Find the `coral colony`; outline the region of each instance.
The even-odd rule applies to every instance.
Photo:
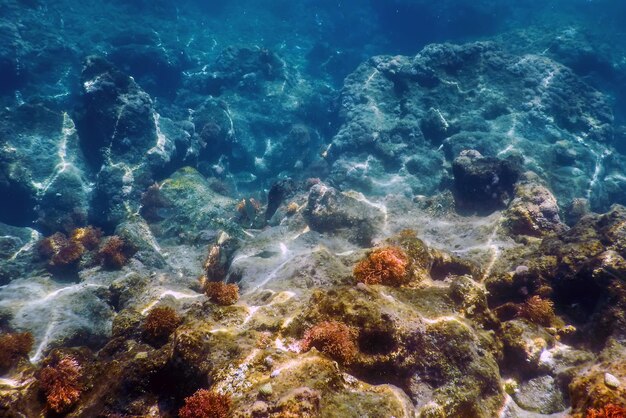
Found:
[[[4,0],[0,2],[0,417],[327,418],[626,418],[626,45],[623,41],[626,1],[612,0],[493,1],[489,0],[243,0],[237,1],[145,0]]]

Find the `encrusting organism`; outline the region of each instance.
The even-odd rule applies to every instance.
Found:
[[[74,357],[68,355],[61,358],[53,365],[49,365],[43,368],[40,373],[39,380],[46,397],[47,405],[50,409],[58,413],[63,413],[68,411],[79,399],[82,389],[80,382],[82,375],[82,368]]]
[[[201,389],[185,399],[185,403],[180,409],[178,413],[180,418],[227,418],[230,414],[232,406],[232,400],[230,396],[226,394],[222,394],[205,389]]]
[[[407,268],[409,260],[406,254],[400,247],[391,246],[374,249],[370,252],[354,267],[353,274],[357,281],[367,284],[374,285],[379,284],[391,286],[398,286],[406,283],[409,278]]]
[[[317,324],[306,331],[301,345],[302,351],[307,351],[314,347],[331,357],[342,363],[348,363],[354,359],[358,353],[358,347],[357,343],[358,331],[341,322],[335,321],[325,321]]]

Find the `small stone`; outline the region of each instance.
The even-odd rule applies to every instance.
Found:
[[[267,384],[263,384],[259,389],[259,394],[265,397],[268,397],[272,395],[273,391],[272,385],[269,383],[265,383]]]
[[[279,370],[275,370],[271,373],[270,377],[273,378],[277,377],[280,373],[280,371]]]
[[[268,367],[272,367],[274,364],[274,360],[271,356],[267,356],[264,360],[264,364]]]
[[[614,389],[618,388],[621,384],[620,380],[615,376],[609,373],[605,373],[604,380],[607,387]]]

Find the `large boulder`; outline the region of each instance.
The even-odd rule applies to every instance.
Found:
[[[452,167],[455,184],[455,197],[457,205],[460,209],[485,211],[489,211],[505,207],[512,198],[514,185],[520,174],[520,162],[517,158],[500,159],[492,157],[484,157],[476,150],[465,150],[454,161]]]
[[[352,188],[367,193],[381,188],[370,186],[384,184],[385,193],[404,193],[407,186],[416,194],[432,194],[448,181],[447,167],[463,150],[475,149],[486,158],[503,158],[523,154],[523,166],[536,172],[564,206],[575,198],[590,198],[592,207],[606,207],[607,202],[623,200],[622,186],[613,171],[624,165],[623,157],[612,152],[613,118],[608,98],[586,84],[569,69],[544,56],[534,55],[511,55],[495,44],[481,42],[463,45],[431,44],[414,57],[396,56],[377,56],[365,62],[346,78],[341,95],[340,127],[327,151],[328,161],[345,169],[333,171],[333,178],[345,188]]]
[[[35,223],[43,230],[49,232],[60,230],[68,231],[87,222],[91,190],[88,174],[79,145],[79,141],[73,120],[67,113],[53,110],[42,104],[24,104],[15,108],[4,111],[0,119],[0,180],[0,192],[8,196],[12,196],[11,204],[0,205],[0,220],[14,225],[29,226]]]
[[[344,235],[350,241],[366,246],[370,245],[372,240],[384,225],[385,215],[381,209],[357,194],[342,193],[335,189],[324,184],[316,184],[310,189],[307,204],[303,214],[310,228],[315,231]]]

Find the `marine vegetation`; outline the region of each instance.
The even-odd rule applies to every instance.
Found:
[[[367,284],[374,285],[380,284],[388,286],[399,286],[408,282],[407,266],[409,261],[407,255],[400,247],[394,246],[389,246],[375,249],[370,252],[354,267],[353,274],[357,281]]]
[[[47,405],[50,409],[58,413],[62,413],[66,412],[79,400],[82,390],[82,386],[80,381],[82,377],[82,368],[78,362],[74,357],[68,355],[62,357],[57,361],[51,365],[46,366],[40,371],[39,380],[42,388],[45,394]]]
[[[528,299],[522,304],[519,306],[518,315],[531,321],[531,322],[546,326],[550,326],[554,324],[556,317],[553,307],[554,305],[552,301],[539,297],[541,296],[534,295]]]
[[[232,406],[232,400],[230,396],[226,394],[222,394],[206,389],[201,389],[185,399],[185,403],[180,409],[178,413],[180,418],[227,418],[230,414]]]
[[[624,407],[613,404],[608,404],[600,408],[594,408],[587,410],[585,418],[621,418],[626,417],[626,408]]]
[[[204,286],[205,293],[211,301],[223,306],[234,305],[239,299],[239,288],[237,284],[229,284],[222,282],[215,282],[207,281]]]
[[[87,250],[93,250],[99,246],[102,235],[102,231],[98,228],[91,226],[87,226],[85,227],[77,228],[72,231],[70,238],[71,242],[79,243]]]
[[[304,335],[301,345],[302,351],[307,351],[314,347],[336,360],[342,363],[350,363],[357,355],[359,351],[357,342],[358,332],[356,329],[338,321],[325,321],[317,324],[307,330]]]
[[[144,332],[149,339],[157,341],[165,340],[181,323],[181,318],[172,307],[155,307],[149,311],[143,323]]]
[[[85,252],[85,248],[81,242],[69,239],[62,232],[58,232],[43,239],[39,244],[39,251],[42,256],[48,260],[48,268],[52,270],[75,268]]]
[[[126,242],[120,236],[111,236],[106,239],[98,250],[98,259],[103,267],[114,270],[121,269],[127,262],[130,256],[134,252]]]

